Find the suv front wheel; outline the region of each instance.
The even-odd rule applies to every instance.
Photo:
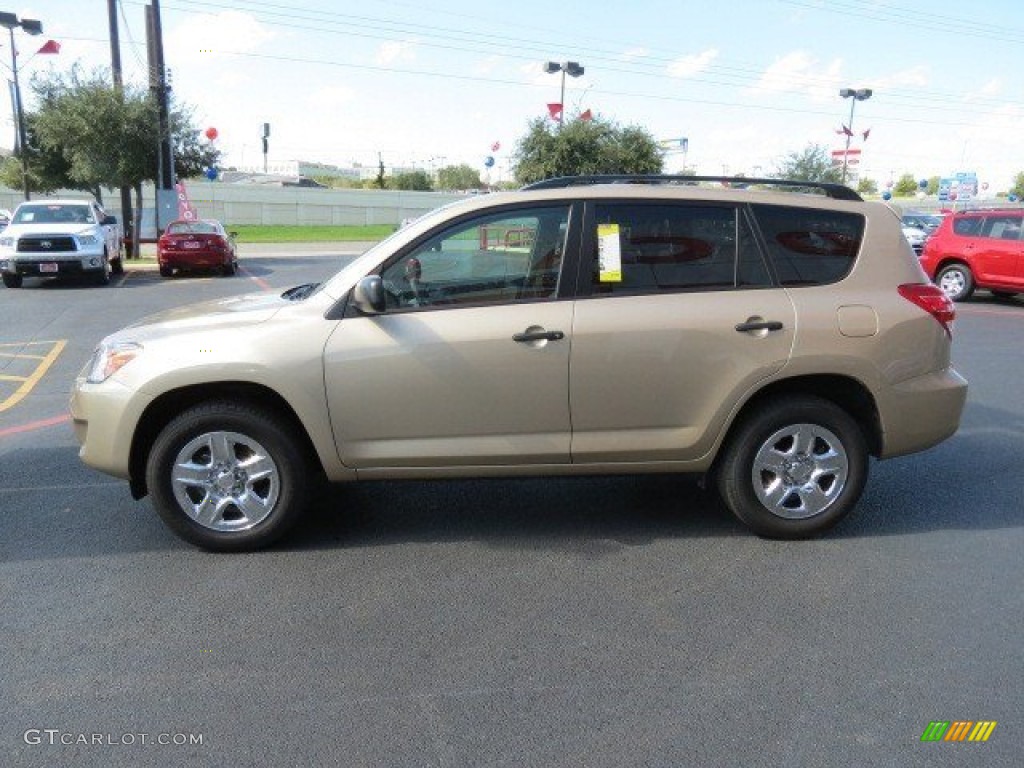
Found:
[[[155,508],[166,524],[183,538],[202,548],[220,551],[251,550],[266,546],[283,536],[305,508],[309,480],[306,460],[286,426],[277,416],[256,407],[228,401],[211,401],[186,410],[162,429],[151,450],[145,475]]]
[[[772,401],[746,419],[728,444],[718,471],[718,487],[723,500],[735,516],[760,535],[772,538],[795,539],[812,537],[829,529],[841,520],[856,504],[866,483],[868,468],[868,452],[863,433],[850,415],[832,402],[814,396],[792,396]]]

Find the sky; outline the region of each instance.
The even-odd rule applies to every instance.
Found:
[[[518,0],[499,3],[462,0],[160,0],[166,58],[176,103],[192,107],[198,128],[216,128],[223,167],[262,163],[262,123],[270,123],[269,161],[305,160],[348,166],[355,164],[433,168],[465,162],[487,174],[485,159],[495,157],[491,180],[507,179],[517,144],[531,119],[548,115],[547,104],[560,100],[561,76],[544,72],[544,62],[577,61],[586,73],[565,80],[566,119],[586,110],[604,119],[645,128],[658,140],[687,139],[688,152],[667,155],[666,171],[679,171],[684,163],[703,174],[768,174],[789,154],[813,144],[841,150],[853,100],[840,98],[840,88],[871,88],[872,98],[855,103],[851,149],[861,149],[860,173],[884,186],[907,172],[917,179],[973,171],[991,194],[1007,188],[1024,166],[1024,78],[1015,75],[1024,47],[1024,22],[1018,0],[979,0],[973,3],[911,0],[639,0],[614,4]],[[26,108],[32,110],[30,77],[51,69],[110,67],[107,3],[102,0],[34,0],[29,4],[3,7],[44,24],[41,38],[15,32]],[[144,1],[117,0],[126,81],[146,83]],[[0,146],[12,147],[14,134],[9,99],[0,99]],[[48,38],[61,43],[60,55],[29,57]],[[9,37],[1,36],[0,61],[10,63]]]

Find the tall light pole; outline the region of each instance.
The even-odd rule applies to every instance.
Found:
[[[565,78],[567,74],[571,77],[576,78],[582,76],[586,69],[577,62],[568,61],[563,63],[549,61],[545,64],[544,71],[549,74],[561,71],[561,89],[559,119],[560,128],[564,123],[565,97]]]
[[[838,94],[843,98],[851,98],[851,106],[849,124],[846,128],[846,144],[843,158],[842,183],[845,184],[847,179],[848,159],[850,145],[853,133],[853,121],[855,105],[857,101],[864,101],[868,99],[872,96],[872,90],[864,88],[859,89],[843,88]]]
[[[11,67],[13,76],[14,94],[14,108],[16,113],[16,122],[19,150],[21,158],[25,201],[30,199],[30,192],[28,170],[28,146],[22,104],[18,71],[17,54],[15,48],[14,29],[19,26],[30,35],[40,35],[43,31],[41,21],[29,19],[19,19],[16,14],[5,12],[0,12],[0,25],[9,29],[12,62]]]

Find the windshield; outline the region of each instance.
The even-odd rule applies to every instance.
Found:
[[[89,204],[23,204],[16,210],[13,222],[17,224],[40,223],[80,223],[85,224],[96,223]]]

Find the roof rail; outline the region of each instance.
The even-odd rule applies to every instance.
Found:
[[[611,174],[607,175],[590,175],[555,177],[547,179],[524,186],[522,190],[538,190],[604,184],[670,184],[695,185],[700,182],[715,182],[743,187],[754,185],[767,185],[785,187],[796,189],[818,189],[831,199],[854,201],[864,201],[859,194],[845,185],[834,183],[784,179],[717,176],[703,176],[644,174]]]

